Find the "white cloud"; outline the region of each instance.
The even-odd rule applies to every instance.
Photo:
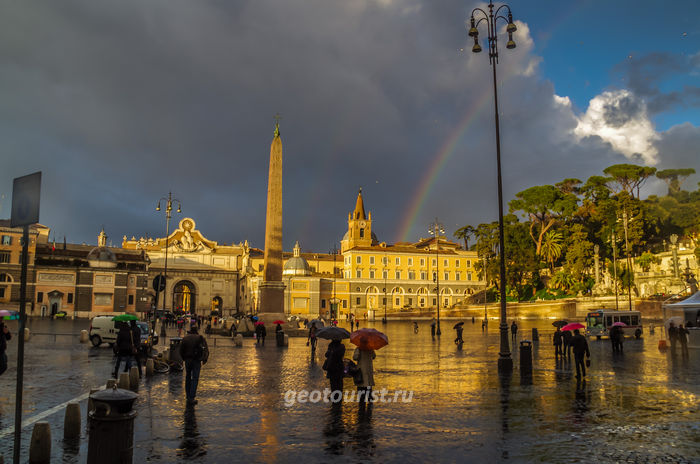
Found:
[[[659,137],[647,113],[646,103],[627,90],[605,91],[592,99],[587,110],[580,118],[574,132],[579,138],[597,136],[609,143],[617,151],[630,159],[640,156],[647,164],[656,164],[658,160],[658,151],[655,144]]]

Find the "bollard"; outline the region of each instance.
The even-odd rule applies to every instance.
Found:
[[[115,388],[117,385],[117,380],[115,379],[108,379],[106,383],[106,388],[109,389]]]
[[[117,385],[118,388],[123,389],[129,389],[130,385],[130,377],[129,373],[124,372],[119,375],[119,379]]]
[[[241,334],[237,334],[234,338],[234,342],[236,347],[242,347],[243,343],[243,338]]]
[[[50,463],[51,455],[51,435],[49,423],[44,421],[35,423],[31,437],[29,455],[29,464],[46,464]]]
[[[533,366],[532,365],[532,345],[531,341],[527,340],[522,340],[520,343],[520,368],[521,380],[529,379],[531,383]]]
[[[80,403],[73,402],[68,404],[65,411],[64,424],[64,440],[68,440],[80,438],[81,422]]]
[[[171,337],[170,341],[169,356],[169,360],[182,363],[183,361],[180,355],[179,348],[183,338],[177,337]]]
[[[86,330],[81,330],[80,337],[80,343],[87,343],[88,341],[88,331]]]
[[[134,366],[132,366],[129,371],[129,378],[130,388],[133,390],[137,389],[139,384],[139,374],[138,367]]]
[[[133,410],[133,404],[139,396],[131,391],[116,388],[100,391],[91,395],[95,409],[89,413],[89,435],[87,464],[132,464],[133,458],[134,420],[137,412]]]
[[[169,349],[165,349],[162,353],[163,360],[167,362],[170,361],[170,351]]]
[[[146,360],[146,376],[148,377],[153,375],[154,369],[154,360],[151,358],[150,358]]]
[[[289,336],[286,334],[284,334],[284,340],[283,344],[284,346],[288,346],[289,344]]]
[[[25,328],[24,331],[24,340],[25,342],[30,340],[31,333],[29,328]]]
[[[539,340],[538,328],[532,328],[532,341],[534,342],[538,342]]]

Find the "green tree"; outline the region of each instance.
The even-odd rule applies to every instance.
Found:
[[[542,243],[541,254],[550,265],[551,272],[554,274],[554,269],[555,261],[561,257],[562,253],[562,247],[563,237],[561,233],[550,229],[545,235]]]
[[[554,274],[550,283],[550,287],[561,290],[565,292],[569,291],[575,284],[575,280],[569,273],[562,269],[558,271]]]
[[[642,268],[644,272],[648,272],[653,264],[661,264],[661,259],[649,252],[644,252],[640,257],[636,258],[635,262]]]
[[[469,239],[476,233],[476,229],[470,225],[465,225],[467,226],[462,227],[454,232],[454,235],[456,238],[464,240],[465,250],[469,250]]]
[[[640,186],[650,177],[655,174],[657,168],[636,165],[632,164],[615,164],[604,169],[604,173],[611,177],[621,188],[623,190],[634,196],[635,189],[637,192],[637,198],[639,198],[639,194]]]
[[[588,276],[592,264],[594,244],[588,240],[589,236],[583,224],[578,223],[570,225],[564,246],[566,251],[565,258],[565,267],[577,283],[584,283]]]
[[[665,181],[668,186],[668,196],[680,193],[682,182],[689,176],[697,172],[692,168],[683,168],[681,169],[667,169],[656,172],[656,177]]]

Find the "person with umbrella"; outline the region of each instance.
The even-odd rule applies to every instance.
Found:
[[[6,353],[7,345],[7,341],[11,339],[11,334],[7,326],[2,322],[0,322],[0,376],[7,370],[8,364],[8,359]]]
[[[332,339],[325,354],[326,360],[323,365],[323,369],[326,370],[326,376],[330,382],[330,388],[332,392],[341,391],[338,401],[342,400],[343,381],[345,370],[344,361],[345,347],[340,340],[350,337],[350,333],[345,329],[335,326],[320,328],[316,334],[317,338]]]
[[[571,347],[572,345],[575,360],[576,370],[576,378],[579,379],[586,376],[586,373],[584,361],[584,354],[590,360],[590,352],[586,338],[580,334],[579,329],[575,329],[571,342]]]
[[[556,327],[556,330],[553,336],[553,344],[555,348],[555,358],[559,356],[559,355],[563,355],[562,348],[562,342],[563,344],[562,336],[562,332],[560,328],[561,327]]]
[[[454,328],[456,331],[456,338],[454,341],[455,344],[460,345],[464,343],[464,341],[462,337],[463,331],[463,326],[464,322],[460,322],[456,324],[455,324]]]
[[[120,364],[123,360],[125,364],[124,372],[128,372],[129,369],[134,361],[134,356],[136,353],[136,348],[134,345],[132,333],[127,322],[123,321],[118,324],[120,324],[120,329],[116,339],[117,359],[113,374],[114,378],[118,378]]]
[[[613,353],[622,353],[623,348],[622,346],[624,335],[622,327],[623,323],[621,322],[616,322],[610,329],[609,333],[609,337],[611,341]]]
[[[369,401],[372,388],[374,386],[373,369],[373,360],[377,357],[374,351],[388,344],[388,338],[383,333],[371,328],[366,328],[355,331],[350,335],[350,342],[357,346],[353,354],[353,360],[357,362],[362,378],[355,381],[358,388],[358,401],[365,402]]]
[[[259,321],[255,323],[256,345],[260,345],[264,346],[266,334],[266,328],[263,322]]]
[[[561,330],[562,331],[563,351],[563,355],[570,360],[571,354],[571,343],[573,336],[570,330],[566,330],[563,326]]]

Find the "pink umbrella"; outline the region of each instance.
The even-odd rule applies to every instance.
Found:
[[[616,326],[625,327],[628,325],[622,322],[618,321],[618,322],[613,323],[612,326]]]
[[[561,328],[562,331],[572,331],[578,329],[583,329],[586,327],[585,326],[579,323],[570,323]]]

